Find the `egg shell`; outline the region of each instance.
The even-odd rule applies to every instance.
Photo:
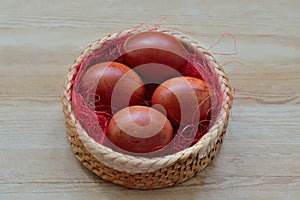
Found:
[[[138,104],[142,102],[145,94],[145,89],[144,84],[142,80],[137,73],[130,68],[123,64],[116,62],[102,62],[104,63],[99,63],[89,68],[85,73],[82,78],[80,85],[80,90],[82,94],[91,93],[92,98],[94,98],[96,94],[100,97],[100,101],[98,103],[101,105],[108,105],[118,110],[125,107],[129,105],[134,105]],[[117,95],[117,98],[111,106],[112,99],[112,94],[114,90],[117,83],[118,83],[118,91],[122,91]],[[125,80],[120,78],[126,75],[127,78]]]
[[[108,127],[107,136],[110,141],[117,146],[122,149],[132,153],[145,153],[152,152],[161,148],[168,144],[172,140],[173,136],[173,129],[171,124],[167,118],[163,114],[156,110],[152,108],[145,106],[132,106],[123,109],[116,113],[110,121]]]
[[[158,32],[142,32],[133,35],[126,40],[123,45],[124,61],[128,66],[133,67],[137,67],[143,65],[145,66],[137,71],[141,76],[141,77],[149,82],[161,83],[162,82],[173,77],[177,76],[178,72],[180,73],[187,63],[187,54],[183,45],[174,37],[170,35],[164,33]]]
[[[177,77],[166,81],[159,86],[154,92],[152,98],[152,104],[155,109],[156,106],[158,110],[162,110],[154,104],[158,104],[164,108],[164,112],[166,112],[169,119],[174,126],[175,127],[191,125],[195,125],[200,121],[210,119],[211,102],[211,98],[209,89],[206,83],[199,79],[192,77]]]

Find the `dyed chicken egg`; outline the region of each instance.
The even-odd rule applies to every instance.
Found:
[[[166,81],[159,86],[154,92],[152,98],[152,103],[155,108],[155,104],[160,104],[165,110],[169,119],[174,126],[177,127],[180,125],[186,126],[198,123],[199,121],[206,120],[210,118],[211,103],[210,92],[205,82],[199,79],[191,77],[177,77]]]
[[[113,107],[118,110],[125,107],[129,105],[134,105],[142,102],[145,94],[145,89],[144,84],[142,80],[137,73],[130,68],[123,64],[116,62],[104,62],[95,65],[88,69],[82,78],[80,85],[80,89],[81,93],[86,94],[90,94],[94,98],[99,100],[98,105],[108,105]],[[113,92],[117,83],[118,83],[118,91],[120,91],[117,95],[113,105],[111,105]],[[125,75],[127,77],[122,79]]]
[[[126,40],[123,45],[124,59],[125,63],[129,66],[136,69],[139,75],[140,74],[142,78],[148,82],[160,83],[164,81],[173,77],[177,76],[186,65],[187,63],[187,54],[183,45],[174,37],[170,35],[160,32],[142,32],[133,35]]]
[[[145,153],[152,152],[161,148],[168,144],[172,140],[173,136],[173,129],[171,124],[167,118],[160,112],[152,108],[144,106],[132,106],[123,109],[116,113],[110,121],[108,127],[107,136],[110,141],[117,146],[122,149],[134,153]]]

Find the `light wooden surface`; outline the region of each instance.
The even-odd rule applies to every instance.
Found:
[[[300,35],[300,4],[298,0],[255,1],[251,0],[206,1],[186,0],[165,1],[161,0],[143,1],[132,0],[124,1],[112,1],[74,0],[70,1],[8,0],[0,0],[0,199],[182,199],[277,199],[300,200]],[[217,41],[225,31],[235,35],[237,42],[238,54],[231,56],[215,56],[222,63],[235,60],[244,64],[234,63],[224,66],[236,91],[231,120],[223,146],[215,161],[196,177],[182,184],[172,188],[148,191],[129,190],[103,181],[82,167],[73,155],[65,133],[64,121],[59,96],[68,67],[88,43],[107,34],[133,27],[144,22],[149,25],[158,23],[163,27],[175,29],[189,35],[206,47]],[[222,43],[212,50],[224,53],[233,52],[233,42],[227,36]]]

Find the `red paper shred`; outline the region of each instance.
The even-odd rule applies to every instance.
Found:
[[[97,142],[107,146],[117,151],[129,154],[135,155],[134,153],[126,152],[112,144],[105,136],[109,121],[112,117],[113,108],[99,104],[99,97],[97,96],[90,90],[79,92],[79,87],[82,76],[90,67],[98,63],[111,61],[122,62],[122,46],[127,37],[126,35],[121,38],[107,41],[100,48],[95,50],[90,54],[83,58],[82,60],[75,68],[77,72],[74,76],[72,93],[72,106],[76,118],[89,135],[91,137]],[[191,51],[193,50],[186,49],[188,54],[188,63],[184,68],[182,72],[183,76],[190,76],[204,80],[211,89],[211,95],[213,108],[206,114],[210,116],[207,120],[201,121],[197,124],[184,126],[183,130],[175,130],[175,135],[172,141],[166,146],[153,149],[153,152],[142,155],[147,157],[168,155],[182,150],[195,144],[202,136],[206,134],[211,124],[213,124],[217,117],[221,108],[222,96],[218,82],[218,77],[215,72],[209,59],[202,54],[196,54]],[[157,84],[147,84],[145,99],[142,105],[151,106],[151,95],[158,86]],[[91,102],[91,99],[95,99],[95,102]]]

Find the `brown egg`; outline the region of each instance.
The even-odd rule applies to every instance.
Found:
[[[123,64],[115,62],[105,62],[94,65],[90,68],[86,72],[83,76],[80,85],[80,91],[84,94],[88,91],[94,93],[100,97],[99,105],[110,105],[116,109],[120,109],[125,107],[129,105],[133,105],[138,104],[143,100],[145,93],[145,89],[144,84],[140,77],[130,68]],[[118,91],[118,94],[114,96],[114,100],[112,105],[112,96],[114,89]],[[117,82],[118,86],[116,87]],[[94,97],[93,95],[90,96]]]
[[[152,108],[144,106],[132,106],[123,109],[116,113],[110,121],[108,127],[107,136],[112,143],[124,150],[134,153],[145,153],[152,152],[168,144],[172,140],[173,136],[173,129],[171,124],[167,118],[163,114],[156,110]]]
[[[151,82],[160,83],[170,78],[177,76],[178,72],[181,72],[182,68],[186,66],[187,62],[187,54],[182,44],[174,37],[164,33],[158,32],[141,32],[130,37],[126,40],[123,46],[124,55],[124,59],[125,63],[132,67],[137,67],[143,65],[143,67],[136,69],[143,79],[147,80],[147,82]]]
[[[170,121],[175,127],[190,125],[198,123],[200,121],[208,119],[210,116],[211,102],[210,93],[208,88],[205,82],[199,79],[191,77],[177,77],[166,81],[159,86],[154,92],[152,99],[153,108],[157,107],[153,104],[160,104],[165,110]]]

